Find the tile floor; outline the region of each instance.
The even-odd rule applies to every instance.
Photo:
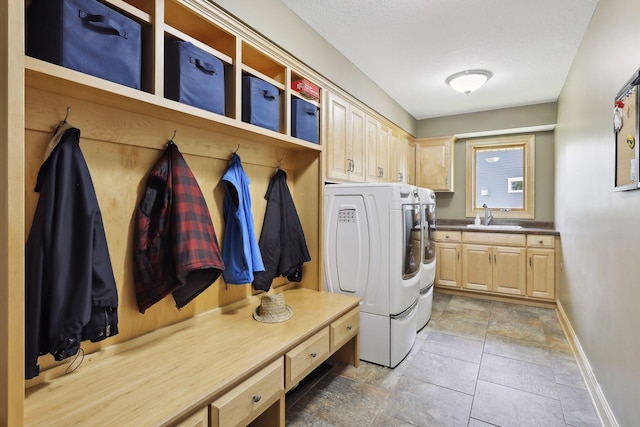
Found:
[[[383,427],[408,426],[470,426],[504,426],[585,427],[601,426],[584,383],[554,310],[435,293],[434,297],[433,314],[427,326],[420,332],[411,352],[397,368],[391,369],[364,362],[357,368],[340,364],[322,366],[303,384],[289,393],[286,402],[286,426],[360,426]]]

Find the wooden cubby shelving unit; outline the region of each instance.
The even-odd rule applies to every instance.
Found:
[[[244,304],[245,300],[256,300],[250,285],[226,286],[221,279],[180,312],[168,297],[143,314],[138,313],[133,290],[132,253],[133,217],[148,172],[175,131],[175,140],[202,188],[221,244],[224,227],[222,216],[223,188],[219,183],[233,151],[237,151],[250,178],[256,234],[260,233],[266,205],[264,196],[269,180],[279,164],[287,173],[289,184],[305,233],[312,260],[305,264],[303,281],[297,286],[315,291],[322,291],[321,229],[322,207],[322,146],[291,137],[290,96],[298,96],[290,88],[291,76],[307,78],[323,88],[323,78],[214,5],[203,0],[100,0],[143,25],[142,90],[137,90],[26,56],[24,50],[25,4],[10,3],[0,6],[0,17],[6,30],[0,38],[2,62],[7,65],[0,74],[3,97],[0,112],[3,121],[1,142],[3,183],[0,192],[2,211],[0,263],[3,325],[0,331],[0,425],[23,425],[29,408],[29,391],[54,384],[69,362],[57,363],[49,356],[40,357],[41,374],[33,380],[24,381],[24,247],[38,199],[33,190],[46,145],[55,127],[70,109],[69,122],[81,130],[81,148],[91,172],[102,213],[119,294],[120,334],[101,343],[82,342],[87,366],[153,339],[162,328],[170,328],[201,315]],[[188,41],[221,59],[225,65],[225,115],[219,115],[164,98],[164,42],[176,39]],[[275,84],[281,92],[280,131],[276,133],[241,121],[242,104],[241,81],[243,73],[249,73]],[[274,280],[273,287],[283,291],[291,287],[284,278]]]

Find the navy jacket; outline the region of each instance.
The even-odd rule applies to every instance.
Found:
[[[254,290],[268,291],[274,278],[280,276],[286,276],[289,280],[298,282],[302,280],[302,264],[311,260],[302,227],[291,195],[287,183],[287,174],[282,170],[278,170],[270,181],[265,197],[267,204],[263,225],[259,242],[259,246],[263,259],[265,271],[260,273],[256,273],[253,283]]]
[[[40,193],[39,199],[26,245],[25,266],[26,285],[25,294],[25,377],[29,379],[39,374],[38,356],[49,352],[59,361],[76,354],[82,340],[100,341],[119,332],[117,315],[118,297],[100,211],[90,174],[79,146],[80,131],[75,128],[67,127],[60,130],[62,137],[39,170],[35,191]]]

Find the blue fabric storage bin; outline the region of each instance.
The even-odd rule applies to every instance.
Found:
[[[68,68],[138,89],[141,85],[141,25],[135,21],[95,0],[33,0],[27,10],[26,53],[30,56]]]
[[[291,123],[292,129],[291,127],[292,136],[314,143],[318,144],[318,107],[311,103],[298,98],[292,98],[291,112],[292,118]]]
[[[180,41],[170,41],[165,44],[165,97],[186,104],[224,115],[225,109],[224,65],[221,60],[188,42]]]
[[[272,130],[279,131],[279,115],[280,111],[279,102],[279,90],[273,85],[256,77],[250,76],[243,76],[242,87],[242,121]]]

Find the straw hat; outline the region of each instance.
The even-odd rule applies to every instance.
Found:
[[[291,318],[293,313],[291,307],[285,304],[284,295],[283,293],[276,293],[272,294],[268,294],[261,297],[261,303],[254,311],[253,316],[255,320],[266,323],[274,323],[283,322]]]

